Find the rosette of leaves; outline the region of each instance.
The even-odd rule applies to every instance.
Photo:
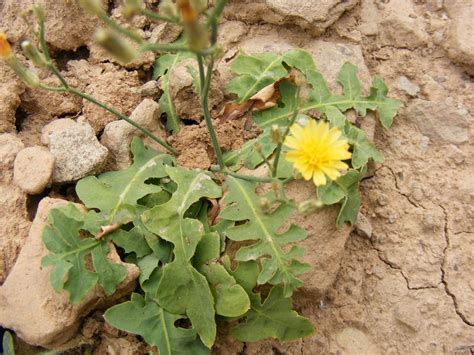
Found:
[[[272,141],[269,133],[270,127],[276,125],[284,131],[289,124],[296,109],[302,119],[315,119],[307,116],[317,114],[317,119],[327,119],[331,124],[341,129],[352,148],[351,169],[348,174],[318,189],[317,195],[324,204],[341,203],[341,209],[336,222],[339,228],[346,222],[355,223],[360,206],[359,185],[369,161],[383,162],[383,156],[367,138],[365,132],[346,119],[344,112],[353,109],[363,118],[369,110],[376,112],[383,128],[390,128],[401,102],[387,96],[388,88],[380,78],[375,76],[368,97],[361,93],[360,82],[357,77],[357,67],[350,63],[343,64],[337,79],[342,87],[342,94],[332,94],[322,74],[318,71],[310,54],[302,50],[294,50],[282,55],[268,54],[250,55],[239,55],[231,65],[231,69],[237,76],[228,84],[228,90],[236,95],[238,103],[243,103],[268,84],[279,81],[279,98],[277,106],[253,113],[254,123],[263,129],[263,133],[237,150],[226,152],[224,157],[227,165],[237,169],[242,165],[252,170],[271,157],[278,144]],[[306,77],[305,100],[301,100],[294,82],[286,79],[293,67],[298,70]],[[259,150],[254,149],[256,145],[260,146]]]

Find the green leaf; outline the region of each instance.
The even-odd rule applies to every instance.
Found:
[[[58,292],[64,289],[69,293],[71,303],[79,303],[98,282],[108,295],[114,293],[118,284],[124,280],[127,274],[126,268],[122,265],[113,263],[107,258],[109,238],[98,240],[94,238],[81,236],[81,231],[86,231],[86,213],[80,210],[71,203],[64,207],[51,210],[48,219],[48,224],[43,231],[43,242],[50,253],[42,259],[42,267],[51,266],[50,279],[54,289]],[[90,254],[92,258],[94,271],[87,270],[85,258]],[[94,226],[94,230],[98,229]]]
[[[345,126],[344,133],[347,138],[349,143],[353,146],[352,159],[352,167],[356,169],[360,169],[368,163],[369,159],[372,159],[377,162],[382,163],[384,159],[383,155],[378,151],[374,144],[367,139],[364,131],[358,128],[347,122]]]
[[[161,111],[167,114],[166,129],[175,135],[179,130],[179,118],[176,112],[176,109],[172,99],[169,86],[172,72],[177,65],[184,60],[191,58],[191,54],[187,52],[179,52],[175,54],[166,54],[162,55],[156,60],[154,69],[153,78],[155,79],[161,78],[160,81],[163,93],[159,101]]]
[[[131,144],[131,149],[134,159],[133,164],[127,169],[121,171],[107,172],[98,177],[90,176],[79,181],[76,187],[76,191],[79,197],[88,208],[96,208],[108,216],[108,223],[126,222],[130,221],[133,215],[133,210],[137,204],[137,201],[146,195],[162,191],[161,187],[152,184],[148,184],[147,180],[153,178],[161,178],[167,176],[165,169],[166,164],[171,165],[173,162],[173,158],[165,154],[160,154],[153,150],[145,147],[142,141],[138,138],[134,138]]]
[[[104,315],[107,322],[114,327],[124,331],[142,336],[146,342],[152,346],[157,346],[159,350],[160,355],[186,355],[190,354],[203,355],[210,354],[210,352],[200,341],[194,329],[187,329],[175,326],[175,322],[183,317],[169,313],[152,301],[146,302],[140,294],[133,293],[130,301],[120,304],[108,309]]]
[[[250,307],[250,299],[245,291],[228,272],[217,260],[220,255],[220,235],[216,232],[212,232],[206,234],[198,245],[194,259],[194,264],[199,271],[206,277],[211,287],[211,291],[215,300],[215,308],[217,314],[227,317],[237,317],[242,315],[247,312]]]
[[[295,225],[291,225],[285,233],[278,233],[279,228],[288,218],[295,209],[290,204],[277,202],[272,194],[267,194],[265,198],[269,205],[276,205],[273,211],[264,211],[259,203],[261,197],[257,195],[255,191],[257,184],[252,182],[245,181],[231,177],[227,177],[226,184],[229,190],[223,201],[224,207],[220,214],[220,218],[241,223],[235,226],[226,229],[225,233],[228,238],[235,241],[255,240],[253,244],[240,248],[236,255],[236,261],[260,260],[262,268],[258,278],[258,284],[264,284],[268,282],[272,284],[278,284],[283,283],[285,296],[290,296],[294,290],[304,284],[296,276],[309,270],[309,265],[300,263],[297,259],[305,253],[301,247],[295,245],[287,253],[282,249],[285,244],[297,242],[306,239],[306,231]]]
[[[328,205],[334,204],[342,201],[342,205],[338,216],[336,222],[337,227],[340,229],[345,222],[349,222],[353,225],[356,221],[360,206],[360,199],[359,188],[360,182],[366,171],[349,170],[346,174],[331,182],[323,186],[318,187],[317,191],[319,199],[325,204]]]
[[[388,88],[381,78],[375,75],[373,82],[371,90],[370,95],[368,99],[377,103],[380,121],[384,128],[390,128],[393,122],[393,119],[401,106],[401,101],[391,98],[387,97],[388,92]]]
[[[231,334],[241,341],[248,342],[252,342],[270,338],[275,338],[281,341],[288,341],[302,338],[313,334],[314,328],[309,320],[301,316],[292,309],[292,303],[291,298],[284,297],[284,290],[280,287],[273,287],[264,302],[261,304],[260,295],[253,297],[252,304],[252,308],[246,316],[245,322],[240,324],[231,330]]]
[[[157,298],[159,305],[170,313],[187,315],[206,346],[210,348],[214,341],[216,333],[214,302],[209,286],[205,277],[196,270],[191,263],[197,245],[204,235],[204,228],[201,222],[195,219],[185,218],[185,214],[189,207],[202,198],[217,198],[221,196],[221,189],[209,176],[202,172],[188,170],[180,168],[167,167],[166,170],[171,179],[176,182],[177,188],[169,201],[142,214],[142,221],[148,229],[174,245],[174,260],[163,267],[163,273],[158,287]]]
[[[126,253],[135,253],[138,258],[144,257],[146,255],[150,254],[152,251],[147,242],[145,237],[138,228],[134,228],[129,231],[122,230],[118,230],[111,235],[113,242],[118,246],[124,249]]]
[[[3,335],[2,343],[3,351],[3,355],[15,355],[14,345],[13,338],[10,332],[9,331],[5,331],[5,332]]]

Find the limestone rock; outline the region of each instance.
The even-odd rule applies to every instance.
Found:
[[[13,176],[13,165],[15,158],[19,151],[23,149],[24,145],[22,141],[14,135],[6,133],[4,134],[0,134],[0,181],[10,182]]]
[[[461,109],[457,109],[442,102],[435,102],[418,99],[412,102],[408,107],[407,112],[407,118],[416,124],[421,133],[429,137],[430,139],[444,143],[460,144],[468,141],[469,135],[468,114],[466,110]]]
[[[400,76],[398,83],[398,87],[409,95],[415,98],[420,90],[420,87],[417,85],[413,83],[405,76]]]
[[[49,138],[50,134],[51,134],[65,130],[70,127],[76,123],[75,121],[69,118],[65,118],[63,119],[57,119],[44,126],[41,131],[41,143],[45,145],[49,145]]]
[[[333,336],[335,341],[332,344],[331,353],[352,354],[376,354],[380,352],[368,336],[360,330],[355,328],[348,327],[343,329]]]
[[[379,30],[379,36],[380,42],[384,45],[402,48],[415,48],[426,45],[428,38],[423,19],[416,16],[414,4],[411,0],[399,0],[395,1],[391,1],[383,5],[379,14],[380,21],[378,26]]]
[[[359,212],[355,226],[355,231],[361,236],[370,239],[372,235],[373,229],[373,228],[369,220],[363,213]]]
[[[160,88],[160,84],[159,81],[153,80],[151,80],[142,85],[138,90],[138,91],[142,97],[157,98],[159,97],[162,92]]]
[[[93,310],[106,302],[125,296],[133,290],[139,271],[135,265],[124,263],[128,272],[128,276],[119,286],[115,294],[107,299],[103,293],[96,289],[90,292],[82,302],[73,305],[69,303],[66,292],[57,293],[50,284],[49,277],[50,268],[41,268],[41,259],[48,254],[42,240],[42,232],[45,225],[48,213],[52,208],[59,207],[67,203],[67,201],[57,199],[45,198],[40,203],[37,215],[30,230],[27,241],[22,249],[17,261],[4,284],[0,289],[0,325],[13,330],[22,339],[28,343],[50,348],[60,346],[72,338],[78,329],[82,318]]]
[[[23,149],[17,155],[14,164],[14,182],[25,192],[32,195],[41,193],[51,182],[51,178],[53,173],[55,158],[46,148],[36,146]]]
[[[346,11],[351,9],[357,4],[357,0],[328,0],[324,1],[314,0],[261,0],[257,1],[243,0],[231,1],[223,13],[226,18],[255,23],[262,21],[269,23],[283,25],[285,24],[296,25],[310,32],[314,35],[320,35],[342,15]]]
[[[28,233],[28,230],[31,224],[28,218],[27,203],[27,195],[16,186],[17,185],[0,182],[0,272],[0,284],[4,281],[9,272],[12,267]]]
[[[76,123],[76,124],[62,131],[56,132],[49,136],[49,150],[55,156],[56,160],[55,168],[53,174],[53,183],[64,183],[76,181],[85,176],[98,173],[102,168],[106,160],[109,151],[99,143],[91,126],[86,123]]]
[[[101,143],[108,148],[110,155],[108,163],[108,168],[112,170],[120,170],[129,167],[131,163],[129,144],[134,136],[146,137],[143,133],[125,121],[115,121],[108,124],[105,128],[101,138]],[[137,107],[129,117],[134,121],[158,136],[165,137],[166,133],[160,124],[160,108],[158,103],[150,99],[145,99]]]
[[[196,90],[193,85],[193,80],[191,75],[188,71],[189,66],[193,67],[197,71],[197,64],[195,60],[184,60],[172,69],[169,84],[169,88],[172,99],[175,106],[177,115],[182,118],[193,120],[199,122],[203,119],[199,96],[196,92]],[[209,107],[211,110],[216,109],[218,104],[222,102],[223,98],[223,94],[218,85],[218,80],[214,79],[211,84],[209,95]]]
[[[444,45],[451,60],[456,63],[463,65],[466,70],[470,75],[474,75],[474,43],[473,39],[474,31],[474,24],[473,20],[474,16],[474,2],[461,0],[452,0],[448,1],[445,1],[445,6],[451,19],[451,24],[450,24],[446,40]]]

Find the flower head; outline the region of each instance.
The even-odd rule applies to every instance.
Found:
[[[0,32],[0,59],[6,60],[12,57],[13,55],[11,47],[4,34]]]
[[[342,137],[342,133],[337,127],[331,128],[327,122],[323,121],[317,121],[310,119],[305,127],[295,124],[290,129],[291,135],[287,136],[284,143],[290,150],[284,158],[293,163],[295,168],[300,172],[305,180],[313,179],[314,185],[319,186],[326,184],[327,179],[334,180],[341,176],[343,171],[347,169],[348,165],[342,161],[350,158],[349,145],[346,139]]]

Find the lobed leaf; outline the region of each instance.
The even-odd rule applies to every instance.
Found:
[[[134,214],[138,200],[149,194],[157,193],[162,191],[162,187],[146,183],[150,178],[160,178],[168,176],[164,166],[173,164],[173,158],[168,155],[158,153],[152,149],[145,147],[143,143],[139,138],[135,137],[132,141],[131,146],[131,150],[134,160],[132,165],[127,169],[121,171],[107,172],[98,177],[90,176],[79,181],[76,187],[76,191],[79,197],[88,208],[92,208],[99,209],[103,215],[107,216],[108,224],[120,222],[123,223],[131,220]]]
[[[296,277],[309,270],[309,265],[300,263],[297,259],[305,253],[301,247],[293,246],[287,253],[282,249],[285,244],[301,241],[307,237],[304,230],[292,224],[287,231],[281,234],[277,232],[280,227],[288,218],[294,209],[289,203],[277,203],[278,205],[272,212],[264,211],[259,203],[260,197],[255,193],[256,183],[240,180],[229,176],[225,182],[229,190],[223,201],[224,207],[220,214],[220,218],[231,221],[240,222],[240,224],[228,228],[224,231],[228,238],[235,241],[245,241],[252,240],[256,243],[240,248],[235,257],[239,261],[260,260],[262,268],[257,280],[258,284],[264,284],[268,282],[275,285],[282,283],[284,287],[284,293],[286,297],[290,296],[294,290],[302,285],[302,281]],[[270,195],[264,196],[271,204],[276,203],[275,199]]]
[[[169,201],[143,213],[142,220],[145,226],[152,232],[174,245],[174,260],[164,266],[158,286],[156,299],[161,307],[172,314],[186,314],[189,318],[204,344],[210,348],[214,341],[216,334],[214,303],[213,297],[205,277],[198,272],[190,262],[195,253],[197,245],[204,235],[204,228],[201,222],[195,219],[185,217],[185,214],[191,205],[203,198],[217,198],[221,196],[221,189],[209,176],[202,172],[170,167],[166,167],[166,171],[172,180],[177,184],[177,188]]]
[[[89,237],[81,238],[81,231],[97,230],[99,226],[88,227],[85,222],[87,218],[86,212],[80,210],[71,203],[64,207],[51,210],[48,219],[48,224],[43,231],[43,242],[50,253],[42,259],[42,267],[51,266],[50,279],[53,288],[58,292],[64,289],[68,292],[72,303],[79,303],[98,282],[107,295],[113,294],[119,284],[125,279],[127,272],[124,265],[113,263],[106,257],[109,251],[108,238],[97,240],[88,233]],[[85,258],[92,256],[93,271],[88,270]]]
[[[175,322],[183,317],[169,313],[152,301],[147,301],[137,293],[133,293],[130,301],[116,305],[106,311],[104,315],[105,319],[109,324],[118,329],[142,336],[149,345],[158,347],[160,355],[186,355],[190,354],[203,355],[210,354],[210,352],[202,343],[199,339],[194,329],[187,329],[175,326]]]

